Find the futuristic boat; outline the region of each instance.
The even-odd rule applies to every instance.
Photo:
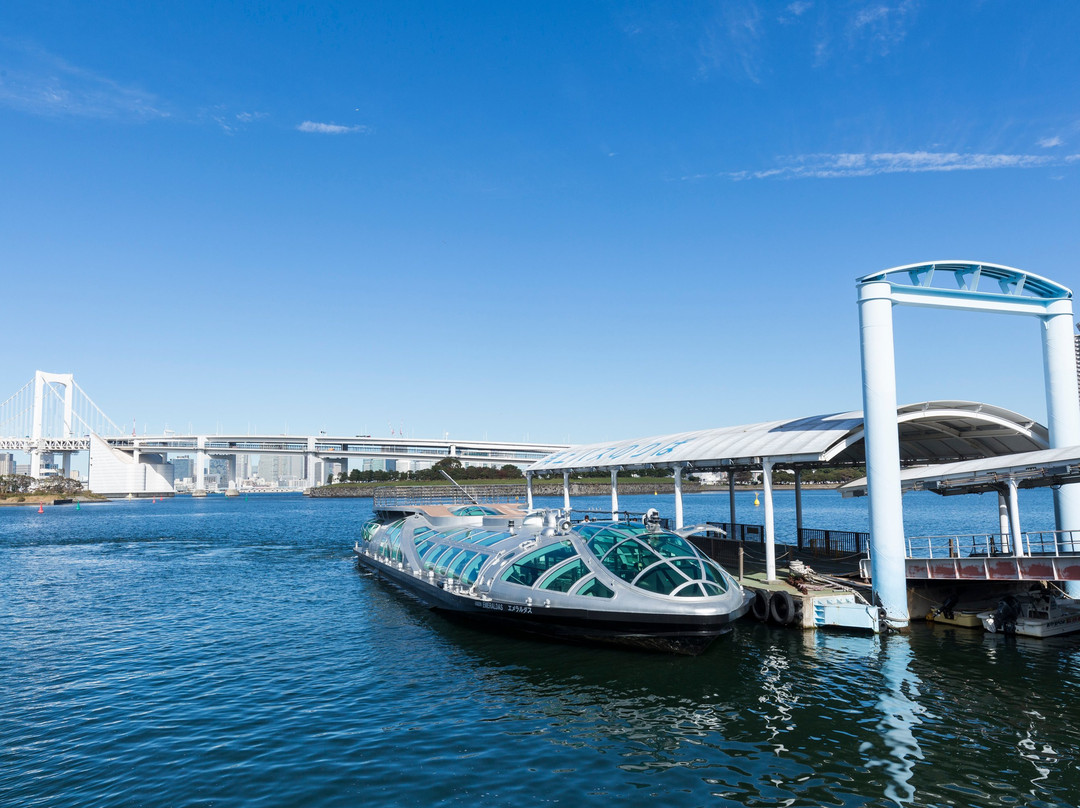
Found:
[[[361,564],[413,594],[437,612],[504,630],[581,643],[613,643],[645,649],[697,655],[748,610],[752,599],[733,577],[679,535],[663,529],[654,510],[640,521],[573,521],[561,510],[530,510],[508,503],[424,504],[380,501],[375,497],[376,518],[365,525],[354,550]]]

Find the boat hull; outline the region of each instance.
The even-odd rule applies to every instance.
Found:
[[[388,565],[361,552],[356,552],[359,563],[413,595],[434,611],[450,619],[510,633],[528,635],[577,644],[609,644],[651,651],[689,655],[699,655],[719,636],[730,630],[731,624],[750,609],[751,597],[746,597],[740,608],[728,613],[709,615],[665,615],[628,612],[551,607],[483,598],[448,590],[404,570]]]
[[[983,626],[988,632],[1011,634],[1040,638],[1056,636],[1080,632],[1080,606],[1070,600],[1061,601],[1047,598],[1010,598],[1005,599],[994,612],[984,612],[979,614]]]

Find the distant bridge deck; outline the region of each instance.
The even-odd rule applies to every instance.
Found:
[[[315,436],[267,435],[165,435],[161,436],[132,436],[103,438],[109,445],[119,450],[152,453],[179,453],[204,452],[209,455],[262,454],[312,454],[326,458],[358,457],[380,459],[423,459],[438,460],[452,456],[464,462],[502,462],[520,464],[532,462],[566,447],[560,444],[547,444],[443,439],[439,440],[406,438],[359,436],[337,437],[322,435]]]

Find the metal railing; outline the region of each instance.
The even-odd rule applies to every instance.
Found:
[[[869,542],[869,533],[861,532],[806,528],[802,528],[799,533],[799,547],[809,549],[812,555],[836,556],[865,554],[868,550]]]
[[[522,488],[516,485],[482,485],[464,486],[460,489],[448,486],[384,487],[376,488],[373,492],[373,510],[387,510],[404,506],[431,505],[462,505],[492,503],[524,503],[524,494]]]
[[[1017,556],[1012,546],[1011,535],[995,533],[910,537],[906,539],[907,558],[959,558]],[[1080,531],[1034,531],[1021,534],[1021,549],[1024,556],[1052,556],[1080,554]]]
[[[600,522],[610,522],[612,513],[609,509],[582,509],[572,508],[570,514],[571,521],[577,523],[589,521]],[[647,512],[637,512],[625,510],[615,512],[620,522],[628,522],[641,521]],[[666,517],[659,517],[658,524],[664,530],[670,531],[673,527],[673,519]]]
[[[807,528],[801,528],[796,545],[801,549],[808,550],[810,555],[821,557],[838,557],[868,553],[869,533],[863,532]],[[764,525],[717,522],[706,522],[710,526],[722,529],[727,534],[724,538],[734,541],[764,543]],[[777,543],[787,546],[792,546],[778,538]],[[713,537],[706,533],[706,537]]]

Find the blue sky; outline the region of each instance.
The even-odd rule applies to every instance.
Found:
[[[9,350],[0,364],[0,393],[12,394],[38,369],[70,373],[114,420],[148,430],[359,433],[584,442],[854,409],[861,407],[855,277],[923,259],[968,258],[1017,266],[1076,288],[1080,209],[1080,7],[1065,2],[522,3],[389,3],[7,4],[0,8],[0,249]],[[1038,326],[1022,319],[897,310],[899,400],[981,399],[1045,419]]]

